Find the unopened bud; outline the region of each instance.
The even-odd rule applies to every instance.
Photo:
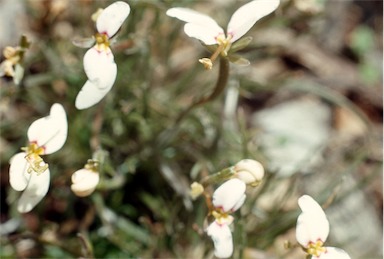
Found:
[[[212,69],[213,65],[212,61],[210,60],[212,59],[206,58],[201,58],[203,59],[199,59],[199,62],[203,64],[205,68],[205,69],[210,70]]]
[[[13,47],[9,46],[8,46],[4,48],[3,53],[4,57],[7,59],[9,59],[13,57],[17,54],[17,49]]]
[[[257,186],[263,178],[264,176],[264,169],[262,165],[258,161],[250,159],[246,159],[239,161],[234,167],[235,173],[235,177],[241,180],[247,184],[249,184],[253,186]]]
[[[194,200],[204,192],[204,187],[199,183],[195,182],[194,181],[191,185],[190,195],[193,200]]]
[[[71,188],[72,190],[76,195],[80,197],[84,197],[89,195],[94,191],[96,187],[99,182],[99,173],[91,170],[85,169],[81,169],[73,173],[73,174],[71,178],[72,182]]]

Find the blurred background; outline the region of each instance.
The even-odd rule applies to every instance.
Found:
[[[275,12],[259,21],[247,34],[254,40],[238,54],[250,61],[249,67],[231,64],[228,85],[217,98],[190,111],[180,121],[176,120],[193,102],[212,92],[218,76],[218,61],[211,71],[206,71],[197,59],[211,55],[198,41],[185,35],[182,22],[165,15],[166,9],[178,6],[191,8],[210,15],[224,28],[235,10],[247,2],[230,0],[200,1],[128,1],[132,10],[111,47],[119,70],[115,85],[102,102],[88,109],[79,111],[74,106],[75,97],[87,79],[83,69],[82,59],[87,49],[72,45],[73,40],[94,35],[96,31],[91,16],[99,8],[104,8],[114,1],[71,0],[0,0],[0,49],[18,45],[21,36],[26,35],[31,44],[23,59],[24,77],[17,86],[10,77],[0,78],[1,246],[0,257],[8,258],[214,258],[212,241],[204,232],[207,207],[202,198],[193,201],[188,194],[190,184],[247,158],[258,160],[265,166],[266,175],[261,185],[255,188],[248,187],[246,205],[235,214],[233,258],[305,258],[304,253],[295,244],[295,225],[299,211],[297,198],[308,193],[324,206],[331,228],[326,245],[343,248],[355,259],[382,258],[383,202],[382,146],[383,90],[382,55],[383,1],[283,0]],[[67,142],[61,150],[44,158],[50,164],[51,184],[47,195],[30,213],[18,214],[15,204],[20,194],[9,186],[9,159],[27,144],[27,129],[33,121],[48,114],[52,103],[60,103],[66,108],[69,129]],[[70,188],[72,174],[83,166],[95,153],[102,158],[100,171],[101,181],[96,191],[89,197],[81,198],[74,195]]]

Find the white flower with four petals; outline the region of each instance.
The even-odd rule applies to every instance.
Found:
[[[178,7],[169,9],[166,13],[168,16],[176,18],[185,22],[184,31],[190,37],[196,38],[206,45],[218,45],[218,47],[210,59],[206,58],[199,60],[202,63],[209,69],[212,68],[212,62],[216,59],[219,54],[227,57],[227,53],[231,47],[231,44],[238,40],[249,31],[256,22],[274,11],[278,6],[281,0],[254,0],[240,7],[232,16],[228,24],[226,34],[225,33],[223,28],[218,25],[216,21],[207,15],[201,13],[188,8],[184,8]]]
[[[233,244],[231,231],[229,226],[233,221],[233,217],[228,214],[235,211],[241,207],[244,203],[246,197],[245,192],[246,188],[246,184],[242,181],[238,179],[230,179],[224,183],[218,188],[214,191],[212,202],[215,208],[212,214],[216,219],[209,225],[207,229],[207,233],[213,240],[215,249],[214,253],[216,257],[221,258],[227,258],[231,256],[233,252]]]
[[[110,39],[115,35],[130,12],[130,7],[126,2],[119,1],[110,5],[101,12],[96,21],[96,26],[98,33],[95,34],[96,45],[87,51],[83,59],[84,69],[88,79],[76,97],[75,105],[77,109],[85,109],[90,107],[101,101],[101,100],[111,89],[115,81],[117,74],[117,68],[112,51],[109,46],[110,44]]]
[[[51,107],[49,116],[41,118],[33,122],[30,126],[27,133],[29,142],[28,146],[21,149],[24,151],[13,156],[10,160],[10,168],[9,173],[10,185],[14,190],[23,192],[18,202],[17,208],[19,212],[24,213],[31,211],[41,200],[48,192],[50,180],[50,172],[48,166],[40,156],[50,154],[59,150],[64,144],[66,140],[68,127],[67,122],[66,112],[61,104],[56,103]]]

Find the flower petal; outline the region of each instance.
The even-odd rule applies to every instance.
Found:
[[[312,259],[351,259],[351,257],[343,250],[338,248],[332,247],[324,247],[326,248],[326,252],[322,253],[319,257],[313,256],[312,255]]]
[[[297,221],[296,230],[296,239],[302,246],[307,247],[311,243],[315,243],[320,239],[323,243],[327,239],[329,232],[329,223],[325,214],[320,205],[311,197],[307,195],[303,195],[305,196],[300,197],[298,201],[300,207],[303,212],[299,216]]]
[[[244,5],[237,10],[232,16],[229,22],[227,30],[227,36],[232,35],[231,43],[237,40],[250,30],[251,27],[260,19],[274,11],[278,6],[280,2],[279,0],[254,0]]]
[[[117,73],[117,67],[115,61],[114,63],[113,55],[109,48],[109,52],[103,51],[99,51],[95,48],[90,48],[87,52],[84,57],[84,68],[89,80],[84,85],[79,93],[76,98],[75,105],[77,109],[85,109],[90,107],[94,105],[100,101],[111,89],[115,81]]]
[[[205,44],[208,45],[212,45],[217,44],[217,40],[216,40],[219,35],[223,35],[224,33],[207,26],[199,24],[190,23],[186,23],[188,24],[185,24],[184,29],[185,33],[190,37],[195,38],[201,41]]]
[[[32,172],[30,177],[29,182],[26,188],[19,199],[17,208],[20,213],[25,213],[30,211],[41,201],[48,191],[50,182],[50,172],[48,168],[47,170],[42,173],[38,175],[36,172]]]
[[[97,29],[99,33],[105,34],[110,38],[118,31],[122,24],[128,16],[130,12],[130,7],[127,3],[120,1],[119,1],[110,5],[102,11],[102,12],[97,19],[96,24]]]
[[[96,187],[99,182],[99,173],[91,171],[91,170],[84,169],[80,169],[74,173],[73,174],[71,178],[72,182],[71,188],[74,193],[78,196],[80,197],[84,197],[89,195],[94,191]]]
[[[44,146],[44,154],[50,154],[55,152],[61,148],[64,144],[66,140],[68,128],[67,121],[66,113],[62,105],[58,103],[54,103],[51,108],[49,116],[44,117],[37,120],[33,122],[30,126],[28,130],[28,138],[30,142],[36,142],[38,146]]]
[[[216,257],[221,258],[227,258],[231,256],[233,252],[233,247],[232,234],[228,225],[224,224],[220,225],[215,221],[211,223],[207,229],[207,233],[212,239],[214,243],[215,251],[214,253]]]
[[[30,174],[27,171],[28,166],[27,162],[25,158],[26,154],[25,152],[21,152],[14,155],[10,160],[9,178],[10,184],[13,189],[17,191],[21,191],[25,189],[27,185],[30,178]]]
[[[188,8],[170,8],[166,13],[168,16],[176,18],[187,23],[184,30],[188,36],[196,38],[202,41],[207,45],[211,45],[216,44],[216,37],[221,34],[225,34],[223,30],[212,18],[207,15],[201,13]]]
[[[234,211],[238,209],[244,203],[245,199],[245,194],[246,186],[244,182],[238,179],[230,179],[224,183],[218,188],[216,190],[213,195],[213,205],[218,208],[222,208],[224,212]]]
[[[114,57],[112,51],[108,46],[105,50],[98,50],[97,45],[87,51],[83,59],[83,63],[85,72],[89,80],[100,88],[107,88],[114,83],[116,77],[117,71],[117,67],[114,61]]]

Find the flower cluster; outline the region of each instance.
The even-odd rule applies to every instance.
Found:
[[[232,44],[237,41],[250,30],[255,23],[260,19],[274,11],[278,6],[280,2],[279,0],[254,0],[240,7],[232,16],[228,24],[226,35],[223,29],[217,24],[215,20],[208,16],[199,12],[186,8],[171,8],[166,13],[169,17],[174,17],[182,21],[186,22],[184,29],[185,33],[190,37],[198,39],[205,45],[216,45],[214,52],[210,58],[203,58],[198,61],[204,65],[206,69],[212,69],[213,63],[219,55],[227,57],[231,50],[236,51],[247,46],[250,40],[247,40],[236,47]],[[233,56],[233,61],[239,60],[239,57]],[[247,60],[244,64],[248,64]]]
[[[101,101],[101,100],[111,89],[115,81],[117,74],[117,66],[114,60],[114,56],[110,48],[110,39],[115,35],[130,12],[130,7],[126,2],[119,1],[110,5],[99,14],[96,21],[97,32],[94,37],[96,44],[86,52],[83,61],[84,69],[88,79],[76,97],[75,105],[77,109],[85,109],[90,107]]]
[[[21,148],[22,152],[15,154],[10,160],[9,179],[11,187],[15,190],[22,192],[17,204],[17,210],[21,213],[29,212],[39,203],[48,192],[50,183],[50,172],[49,165],[43,160],[42,156],[54,153],[62,148],[66,141],[68,133],[67,115],[63,106],[56,102],[51,108],[49,115],[33,122],[27,130],[28,142],[26,147]],[[254,187],[259,185],[265,174],[262,164],[252,159],[244,159],[232,166],[224,169],[201,183],[192,183],[190,196],[194,199],[204,193],[206,197],[209,210],[210,223],[206,229],[207,235],[213,240],[215,256],[219,258],[228,258],[233,254],[234,248],[231,228],[234,221],[233,213],[240,209],[245,202],[247,185]],[[185,22],[184,30],[187,35],[201,41],[213,54],[208,58],[199,59],[206,69],[212,69],[214,61],[218,58],[223,58],[227,65],[229,61],[239,64],[248,64],[248,61],[233,54],[248,45],[250,38],[242,38],[252,27],[257,21],[273,12],[280,5],[280,0],[254,0],[237,9],[230,19],[226,31],[221,27],[209,16],[187,8],[171,8],[165,14]],[[92,37],[92,42],[84,56],[83,63],[87,80],[78,94],[75,101],[75,107],[80,110],[88,108],[100,102],[114,85],[117,75],[117,66],[110,46],[112,40],[130,13],[130,6],[122,1],[117,1],[95,15],[97,33]],[[350,259],[349,255],[339,248],[323,246],[329,234],[329,222],[321,206],[311,196],[305,195],[297,200],[302,212],[297,219],[296,238],[310,259]],[[74,172],[71,178],[72,183],[70,187],[74,194],[80,197],[90,196],[96,189],[100,180],[99,159],[89,159],[83,168]],[[4,52],[5,61],[0,64],[0,76],[6,76],[13,77],[15,84],[19,83],[23,75],[23,69],[21,63],[25,50],[30,46],[26,38],[22,36],[19,47],[5,47]],[[211,198],[204,189],[205,185],[222,183],[213,193]]]
[[[350,259],[349,255],[344,250],[333,247],[324,247],[323,245],[327,238],[329,233],[329,222],[321,206],[311,197],[307,195],[304,195],[298,199],[298,204],[302,211],[297,220],[296,233],[296,239],[310,257],[312,259]]]
[[[9,178],[11,187],[17,191],[23,191],[17,206],[18,212],[25,213],[31,211],[42,199],[48,191],[50,182],[50,173],[48,165],[40,156],[57,152],[65,144],[68,129],[66,113],[62,105],[57,103],[51,107],[49,116],[37,120],[28,128],[28,138],[29,142],[27,147],[22,148],[23,152],[14,155],[10,160]],[[115,35],[130,12],[130,8],[127,3],[119,1],[110,5],[98,15],[96,22],[97,32],[93,41],[97,43],[84,55],[84,66],[88,79],[77,97],[75,106],[79,109],[85,109],[99,102],[111,88],[116,78],[117,69],[110,47],[110,39]],[[76,171],[73,175],[71,188],[75,194],[81,197],[89,195],[94,191],[99,181],[98,162],[90,159],[83,169]],[[29,46],[27,39],[23,36],[20,42],[20,46],[16,48],[8,47],[4,50],[5,61],[1,63],[0,76],[5,75],[14,77],[14,80],[22,78],[17,75],[24,52]]]
[[[213,241],[215,249],[214,253],[217,258],[227,258],[231,256],[233,252],[233,243],[231,229],[230,227],[235,218],[231,214],[239,209],[244,204],[246,196],[246,185],[257,186],[261,181],[264,176],[264,168],[259,162],[251,159],[244,159],[235,164],[234,166],[225,169],[210,177],[215,181],[228,178],[230,179],[227,180],[214,191],[211,202],[207,202],[210,209],[210,214],[214,219],[207,228],[207,235],[211,237]],[[202,184],[194,182],[191,186],[191,195],[193,199],[203,193],[204,189]]]
[[[48,166],[41,157],[41,155],[51,154],[59,150],[65,143],[67,136],[67,123],[66,112],[61,104],[56,103],[51,108],[49,116],[41,118],[33,122],[29,128],[27,133],[29,142],[27,147],[22,148],[23,151],[13,156],[10,160],[10,169],[9,174],[10,184],[13,189],[17,191],[24,191],[18,202],[18,211],[22,213],[28,212],[34,208],[48,192],[50,180],[50,172]]]

